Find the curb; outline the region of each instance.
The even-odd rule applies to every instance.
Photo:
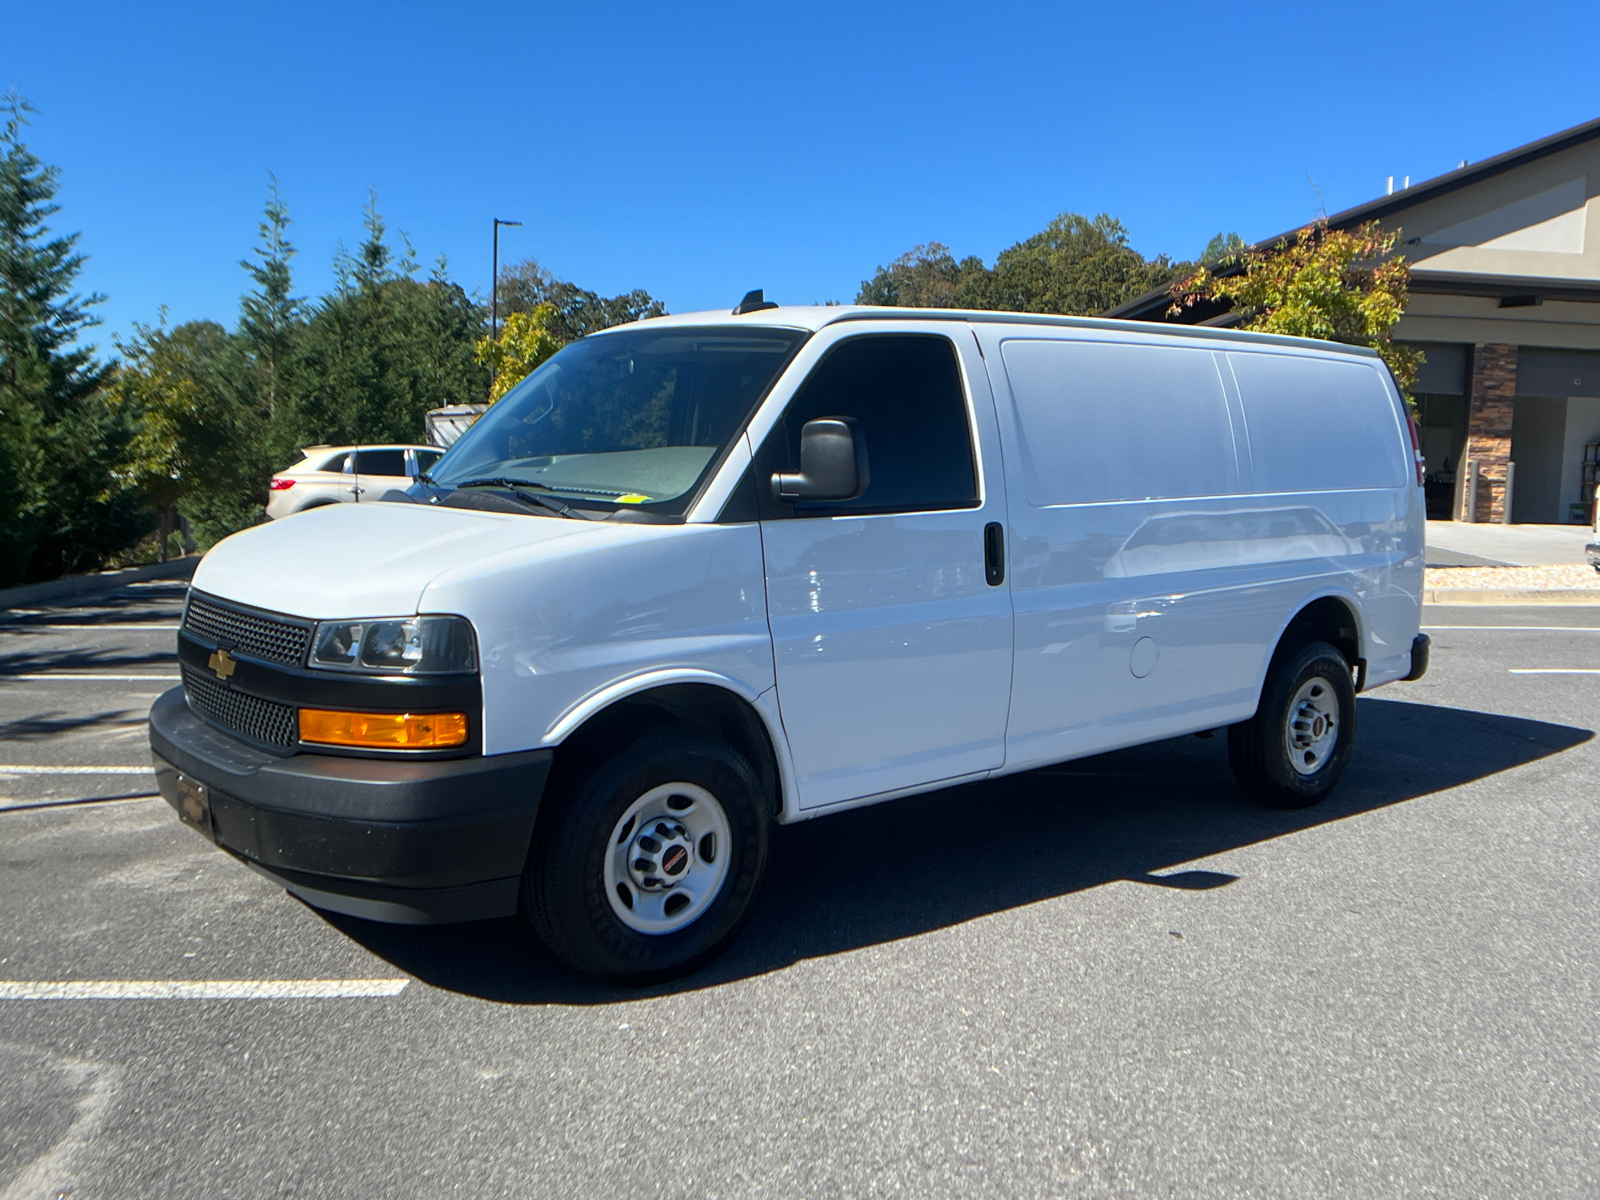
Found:
[[[1423,590],[1422,596],[1424,604],[1447,605],[1497,605],[1502,606],[1572,605],[1600,606],[1600,589],[1525,589],[1503,588],[1439,588]]]
[[[201,556],[195,555],[160,563],[71,577],[0,590],[0,611],[24,605],[82,599],[118,589],[132,583],[153,580],[188,580],[201,560]]]

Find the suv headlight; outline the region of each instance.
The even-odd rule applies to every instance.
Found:
[[[316,628],[309,664],[313,668],[373,673],[444,674],[477,671],[475,636],[470,622],[459,616],[415,616],[322,622]]]

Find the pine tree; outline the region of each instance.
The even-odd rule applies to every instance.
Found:
[[[73,291],[85,258],[75,250],[79,235],[52,236],[46,221],[60,209],[54,202],[60,170],[42,163],[21,139],[32,107],[14,90],[0,102],[5,118],[0,135],[0,582],[39,579],[100,566],[107,555],[132,543],[148,524],[137,492],[120,477],[133,430],[106,394],[112,370],[81,337],[99,321],[88,311],[104,297]]]
[[[286,378],[296,338],[303,323],[304,298],[293,296],[291,260],[296,252],[286,233],[291,222],[275,176],[272,180],[259,234],[256,261],[242,260],[240,264],[249,274],[257,287],[242,298],[239,330],[250,349],[261,376],[267,419],[275,419],[278,407],[287,396]]]
[[[473,348],[483,331],[484,314],[448,276],[442,258],[428,282],[416,280],[417,258],[402,233],[399,255],[388,243],[386,225],[372,200],[365,213],[366,238],[354,255],[341,250],[335,261],[336,288],[320,304],[306,327],[304,367],[300,372],[301,437],[306,441],[360,442],[421,441],[425,414],[430,408],[479,400],[488,388],[487,370],[473,358]]]

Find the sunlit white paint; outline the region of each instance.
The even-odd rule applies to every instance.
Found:
[[[971,338],[957,325],[948,328],[964,376],[980,476],[980,506],[950,511],[776,520],[762,524],[768,604],[779,704],[795,765],[801,809],[821,807],[997,768],[1002,764],[1011,679],[1011,602],[1008,588],[985,582],[984,524],[1006,519],[999,441],[986,375]],[[841,339],[863,332],[848,325],[825,331],[810,348],[818,358]],[[871,333],[903,331],[899,322],[890,322]]]
[[[195,587],[262,608],[321,619],[437,612],[463,614],[476,628],[484,677],[484,750],[492,755],[557,744],[604,707],[651,687],[691,682],[721,688],[755,708],[773,741],[787,820],[1229,723],[1253,713],[1273,645],[1295,613],[1318,597],[1337,596],[1356,613],[1369,687],[1404,676],[1419,618],[1423,557],[1421,492],[1406,476],[1400,400],[1372,355],[1297,339],[1086,320],[985,315],[942,321],[914,311],[779,309],[755,319],[702,314],[664,319],[659,324],[770,324],[814,330],[681,526],[580,521],[405,504],[339,505],[256,528],[221,542],[199,566]],[[982,507],[965,511],[718,525],[715,521],[762,441],[815,364],[837,340],[869,331],[941,333],[957,344],[980,461]],[[1221,476],[1201,495],[1132,496],[1111,502],[1029,503],[1026,445],[1006,367],[1005,342],[1114,342],[1107,364],[1180,347],[1210,375]],[[1236,370],[1239,353],[1321,362],[1323,391],[1357,380],[1375,430],[1300,418],[1261,395],[1259,361]],[[1282,491],[1282,461],[1305,462],[1306,439],[1338,449],[1315,491]],[[992,589],[983,578],[982,526],[992,519],[1007,526],[1007,581]],[[1139,437],[1173,436],[1157,421]]]
[[[975,327],[995,386],[1010,494],[1011,581],[1016,615],[1016,656],[1005,771],[1013,771],[1243,720],[1254,712],[1272,649],[1295,612],[1321,596],[1339,596],[1356,613],[1372,686],[1405,675],[1420,615],[1423,528],[1420,491],[1405,477],[1398,397],[1370,358],[1297,348],[1284,359],[1318,363],[1318,387],[1353,385],[1369,389],[1352,402],[1377,415],[1379,432],[1347,435],[1344,440],[1376,448],[1380,464],[1365,459],[1341,478],[1338,460],[1320,468],[1332,483],[1364,473],[1367,487],[1300,493],[1271,492],[1261,485],[1284,474],[1275,464],[1284,456],[1303,457],[1292,421],[1261,420],[1253,430],[1232,360],[1213,340],[1168,333],[1060,330],[987,323]],[[1072,495],[1071,485],[1028,478],[1030,466],[1059,452],[1029,453],[1029,429],[1016,401],[1013,359],[1022,361],[1021,386],[1058,388],[1059,396],[1029,398],[1051,437],[1070,437],[1071,418],[1043,406],[1073,404],[1086,375],[1114,393],[1122,363],[1102,348],[1114,342],[1123,361],[1146,355],[1183,356],[1216,428],[1187,434],[1211,445],[1222,494],[1050,504],[1052,488]],[[1161,462],[1183,451],[1155,421],[1138,432]],[[1114,477],[1100,481],[1115,496],[1144,496],[1162,486],[1147,474],[1120,485]],[[1049,374],[1045,341],[1053,342],[1072,369]],[[1154,667],[1148,671],[1149,647],[1134,664],[1134,650],[1147,636],[1155,643]],[[1073,342],[1093,344],[1095,354],[1074,355]],[[1007,355],[1007,343],[1022,343],[1027,353]],[[1257,391],[1255,409],[1274,399]],[[1300,433],[1312,439],[1314,419]]]

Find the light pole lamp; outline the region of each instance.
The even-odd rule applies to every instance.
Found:
[[[498,342],[498,232],[500,227],[520,227],[523,223],[519,221],[493,218],[493,246],[491,288],[491,338]]]

